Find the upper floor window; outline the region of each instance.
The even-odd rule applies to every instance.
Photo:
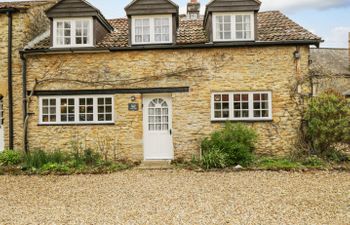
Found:
[[[92,46],[93,40],[93,22],[92,18],[71,18],[69,19],[54,19],[53,26],[53,47],[77,47]]]
[[[213,33],[214,41],[237,41],[254,40],[254,13],[245,12],[247,13],[213,13]]]
[[[171,15],[160,15],[158,16],[136,16],[132,17],[132,44],[149,44],[168,43],[172,43],[172,19]]]

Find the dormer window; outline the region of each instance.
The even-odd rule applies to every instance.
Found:
[[[172,43],[172,15],[158,15],[156,16],[132,16],[132,44],[155,44],[168,43]]]
[[[214,36],[213,40],[217,42],[224,41],[254,41],[254,12],[247,12],[245,13],[213,13],[213,36]]]
[[[54,19],[53,24],[53,47],[80,47],[93,46],[93,18],[70,18],[68,19]]]

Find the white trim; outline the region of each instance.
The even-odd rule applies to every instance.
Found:
[[[174,151],[172,125],[173,118],[172,101],[172,94],[166,94],[159,93],[161,94],[147,94],[143,95],[143,141],[144,159],[145,161],[150,160],[174,160]],[[149,131],[148,126],[148,104],[155,98],[160,98],[166,101],[168,105],[168,130],[154,131]],[[159,155],[157,154],[150,156],[150,151],[154,153],[153,150],[158,150]],[[152,135],[154,137],[159,135],[156,139],[152,139]],[[167,143],[161,142],[165,140]]]
[[[132,19],[131,31],[132,45],[136,45],[155,44],[168,44],[173,42],[173,26],[172,15],[149,15],[145,16],[132,16],[131,21]],[[137,42],[136,44],[135,35],[135,27],[136,29],[135,23],[135,19],[149,19],[150,21],[150,42]],[[154,20],[160,18],[168,18],[169,20],[169,41],[155,41],[155,35]]]
[[[219,42],[238,41],[254,41],[255,39],[255,19],[254,12],[231,12],[229,13],[213,13],[212,20],[213,41],[215,42]],[[236,23],[235,19],[237,15],[242,15],[242,16],[247,15],[251,16],[250,17],[251,35],[251,38],[249,39],[237,39],[236,36]],[[231,39],[218,39],[216,35],[216,16],[230,16],[231,18]]]
[[[4,109],[3,102],[3,98],[4,97],[0,96],[0,152],[2,152],[5,148],[5,138],[4,131],[5,133],[4,127],[4,123],[3,125],[4,120],[3,115],[4,117]]]
[[[211,95],[211,121],[269,121],[273,119],[272,104],[272,92],[270,91],[242,91],[240,92],[213,92]],[[214,102],[214,95],[216,95],[217,94],[228,94],[229,96],[229,118],[215,118]],[[245,118],[235,118],[234,115],[234,95],[237,94],[248,94],[248,100],[249,108],[248,106],[249,113],[249,117]],[[267,94],[268,96],[268,108],[269,116],[267,117],[254,117],[254,108],[253,103],[254,105],[253,96],[255,94]]]
[[[53,22],[53,48],[58,48],[77,47],[93,47],[93,19],[89,17],[87,18],[64,18],[54,19]],[[58,45],[57,42],[57,22],[70,22],[71,24],[71,35],[70,37],[71,41],[69,45]],[[88,37],[88,43],[86,44],[76,44],[76,22],[79,21],[88,21],[89,23],[89,27],[88,34],[87,39]]]
[[[67,95],[69,96],[40,96],[39,99],[39,122],[37,122],[41,125],[61,125],[84,124],[110,124],[115,122],[115,117],[114,112],[115,114],[114,96],[110,95],[85,95],[71,96]],[[79,121],[79,99],[82,98],[93,98],[93,121]],[[110,121],[98,121],[98,98],[111,98],[112,100],[111,104],[112,106],[112,120]],[[43,114],[42,109],[42,101],[45,99],[55,99],[56,101],[56,122],[43,122],[42,119]],[[61,122],[61,113],[60,109],[61,105],[60,106],[61,99],[74,99],[74,110],[75,120],[71,122]]]

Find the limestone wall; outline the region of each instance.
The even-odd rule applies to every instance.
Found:
[[[252,122],[246,123],[258,130],[259,140],[257,151],[266,154],[285,155],[289,153],[296,141],[300,122],[300,115],[294,100],[290,97],[298,76],[303,76],[308,73],[308,58],[309,50],[307,46],[301,46],[301,61],[296,64],[293,54],[296,46],[277,46],[275,47],[248,47],[205,49],[162,50],[136,51],[126,51],[110,53],[102,53],[39,55],[30,56],[28,60],[28,90],[32,89],[35,78],[40,82],[36,90],[65,90],[160,87],[179,87],[190,86],[190,93],[172,93],[173,107],[173,136],[175,157],[189,159],[194,155],[199,155],[199,145],[202,139],[225,123],[211,122],[210,100],[212,92],[221,91],[272,91],[273,111],[273,122]],[[116,121],[115,125],[73,126],[38,126],[38,98],[33,96],[30,109],[31,116],[29,130],[29,142],[30,148],[39,148],[48,150],[61,149],[70,149],[72,144],[80,143],[85,146],[96,148],[100,140],[108,142],[110,154],[115,153],[116,157],[137,160],[143,160],[142,135],[142,108],[137,112],[127,111],[131,96],[135,96],[140,106],[142,102],[142,94],[114,94]],[[18,106],[16,110],[16,121],[20,114]]]
[[[12,53],[13,59],[12,58],[13,68],[13,83],[14,109],[15,113],[14,118],[14,140],[16,148],[22,148],[23,131],[22,129],[23,125],[22,106],[22,84],[21,63],[19,51],[31,40],[48,29],[49,21],[43,12],[53,4],[40,4],[38,5],[34,5],[29,9],[13,14],[13,49]],[[6,147],[8,144],[8,118],[7,77],[7,70],[8,32],[8,19],[6,14],[0,14],[0,89],[0,95],[4,96],[4,119],[5,139]]]

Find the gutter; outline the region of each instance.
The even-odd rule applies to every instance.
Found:
[[[12,28],[13,13],[18,12],[18,10],[14,8],[8,8],[4,9],[0,9],[0,14],[7,14],[8,20],[8,66],[7,64],[8,70],[8,101],[9,125],[8,123],[9,129],[9,149],[13,150],[14,148],[14,137],[13,106],[13,81],[12,60]]]
[[[255,41],[228,43],[218,43],[196,44],[190,44],[180,45],[182,44],[174,45],[148,45],[125,47],[108,47],[110,48],[102,47],[75,48],[56,48],[34,49],[25,49],[20,52],[26,54],[32,54],[69,53],[96,53],[107,52],[124,51],[147,50],[161,50],[184,49],[195,49],[218,48],[240,47],[261,46],[265,46],[288,45],[314,45],[318,47],[323,40],[293,40],[289,41]]]

